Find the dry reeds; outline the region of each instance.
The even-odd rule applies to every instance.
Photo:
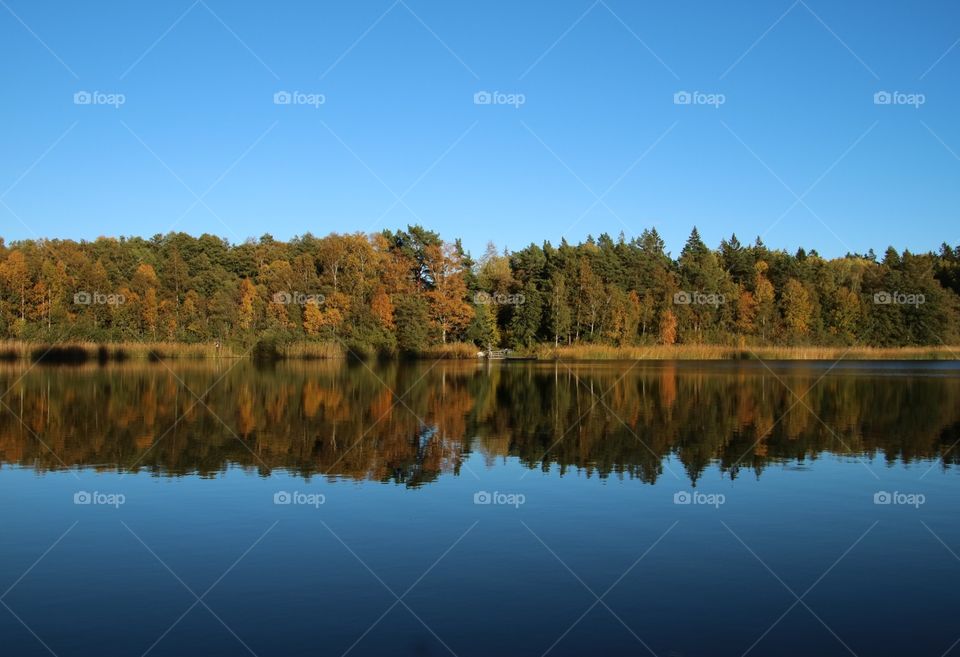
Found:
[[[456,360],[477,359],[479,349],[474,345],[470,343],[460,343],[458,342],[439,345],[428,348],[418,355],[425,359],[439,359]]]
[[[536,354],[541,359],[564,360],[749,360],[755,359],[775,360],[960,360],[960,347],[939,346],[886,348],[870,347],[762,346],[730,346],[697,344],[618,347],[605,345],[580,345],[539,347]]]
[[[778,346],[736,346],[697,344],[630,346],[618,347],[610,345],[577,344],[556,346],[540,345],[524,353],[543,360],[579,361],[646,360],[918,360],[960,360],[960,346],[874,347]],[[0,341],[0,363],[23,361],[54,364],[69,364],[121,362],[129,360],[157,362],[163,360],[237,358],[252,355],[251,351],[236,345],[223,344],[219,348],[216,343],[134,342],[107,343],[77,342],[48,344],[17,340]],[[352,355],[363,358],[374,354],[361,349],[348,348],[339,342],[300,341],[275,346],[275,358],[287,360],[343,360]],[[427,348],[414,356],[426,359],[463,360],[476,359],[479,349],[471,343],[450,343]]]
[[[41,363],[58,364],[79,364],[89,361],[96,361],[101,363],[140,360],[156,361],[174,359],[200,359],[222,357],[233,358],[243,355],[231,346],[223,345],[218,349],[215,343],[203,343],[193,344],[169,342],[124,342],[100,344],[92,342],[80,342],[46,343],[12,340],[0,342],[0,361],[11,362],[22,360]]]

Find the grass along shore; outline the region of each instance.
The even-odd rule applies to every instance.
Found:
[[[150,361],[185,359],[248,358],[271,360],[338,360],[350,357],[373,358],[376,354],[359,349],[353,349],[336,342],[295,342],[284,345],[271,345],[267,350],[260,344],[251,347],[229,344],[205,343],[193,344],[170,342],[129,342],[115,343],[69,342],[52,344],[17,340],[0,341],[0,362],[24,361],[53,363],[120,362],[131,360]],[[532,357],[545,361],[727,360],[960,360],[960,346],[870,347],[783,346],[661,345],[619,347],[607,345],[564,345],[557,347],[543,343],[529,350],[512,352],[516,356]],[[477,360],[481,349],[470,343],[451,343],[431,347],[415,356],[427,360]]]
[[[349,357],[372,358],[378,356],[375,352],[357,347],[352,348],[338,342],[301,341],[284,344],[262,341],[250,346],[222,343],[134,342],[101,343],[80,341],[50,343],[19,340],[0,341],[0,362],[29,362],[79,364],[94,362],[152,361],[189,359],[194,360],[225,358],[229,359],[246,358],[265,360],[342,360]],[[451,343],[430,347],[415,357],[425,359],[475,360],[479,350],[475,345],[464,343]]]
[[[535,351],[539,359],[570,361],[611,360],[823,360],[960,360],[960,346],[901,347],[887,348],[859,346],[852,347],[800,346],[733,346],[688,344],[684,345],[660,345],[621,347],[600,345],[542,346]]]
[[[229,358],[236,358],[244,355],[234,347],[225,344],[218,348],[215,343],[205,344],[194,344],[167,342],[151,342],[147,343],[135,342],[108,343],[80,342],[76,341],[51,343],[16,340],[0,341],[0,361],[10,362],[21,361],[59,363],[82,363],[90,361],[109,362],[121,362],[129,360],[141,360],[154,361],[172,359],[200,359],[220,357]]]

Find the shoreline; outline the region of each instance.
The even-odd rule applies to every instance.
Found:
[[[960,361],[960,346],[855,347],[791,346],[659,345],[620,347],[601,345],[575,345],[567,346],[539,345],[530,349],[514,352],[509,358],[489,360],[481,355],[482,349],[470,344],[458,343],[437,346],[416,354],[381,354],[361,349],[351,349],[338,342],[300,342],[274,347],[265,353],[259,345],[245,346],[231,344],[160,342],[139,343],[129,342],[121,343],[2,341],[0,345],[0,363],[24,362],[55,364],[74,364],[137,361],[244,359],[266,361],[360,360],[449,360],[485,362],[622,362],[642,360],[653,361],[842,361]]]

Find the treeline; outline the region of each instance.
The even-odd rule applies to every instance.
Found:
[[[500,252],[491,244],[477,261],[456,241],[452,243],[417,225],[403,230],[316,237],[309,234],[282,243],[269,236],[235,245],[215,236],[176,233],[150,238],[100,238],[95,241],[29,240],[0,245],[0,336],[33,341],[171,341],[193,343],[220,340],[248,344],[265,339],[287,342],[296,340],[337,341],[366,352],[418,352],[441,343],[459,342],[524,349],[539,344],[594,344],[861,345],[886,346],[955,344],[960,336],[960,248],[944,244],[938,253],[913,254],[889,248],[880,259],[872,252],[828,260],[800,248],[795,254],[767,248],[760,240],[745,246],[733,236],[711,250],[694,229],[678,257],[672,258],[655,229],[630,240],[603,235],[580,244],[532,245],[514,253]]]

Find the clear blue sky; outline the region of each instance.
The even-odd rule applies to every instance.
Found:
[[[0,0],[0,82],[3,92],[0,156],[0,235],[8,241],[36,236],[93,239],[101,235],[151,235],[171,231],[212,232],[236,242],[268,232],[281,239],[304,233],[371,231],[419,222],[479,253],[488,240],[515,250],[530,243],[657,228],[675,254],[694,223],[711,246],[730,233],[792,250],[801,244],[829,256],[887,246],[925,250],[960,241],[960,44],[960,6],[956,1],[636,2],[629,0],[471,3],[427,0],[365,0],[270,2],[168,0],[163,2]],[[924,94],[922,106],[873,103],[878,91]],[[723,105],[674,104],[675,92],[723,94]],[[324,95],[323,105],[274,104],[277,91]],[[479,91],[524,95],[522,106],[473,103]],[[75,104],[74,93],[124,94],[123,105]]]

